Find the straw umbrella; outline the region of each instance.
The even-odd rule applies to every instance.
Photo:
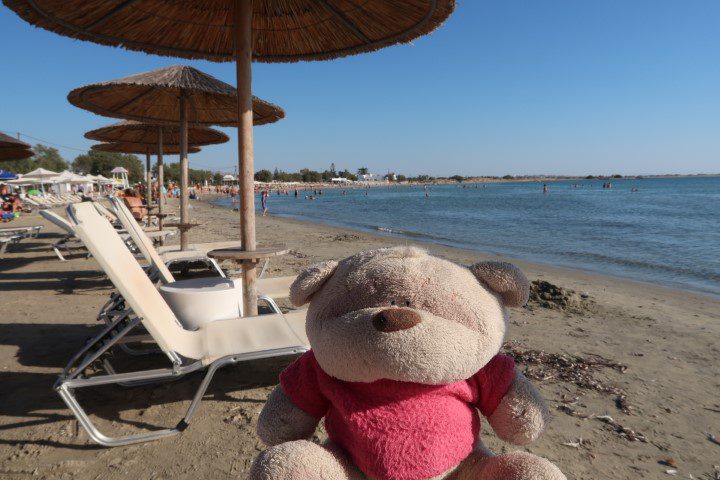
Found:
[[[119,153],[138,154],[143,154],[147,153],[156,155],[159,150],[157,145],[132,143],[128,142],[118,142],[116,143],[103,143],[92,145],[90,149],[98,151]],[[162,150],[164,154],[180,154],[180,145],[168,145],[164,144]],[[187,153],[197,153],[201,151],[200,148],[193,146],[187,146]]]
[[[360,2],[342,0],[218,0],[214,1],[190,0],[178,3],[161,0],[139,0],[109,3],[98,0],[3,0],[5,4],[28,22],[60,34],[97,43],[162,55],[216,61],[235,61],[238,87],[239,155],[241,202],[241,239],[245,250],[255,250],[255,231],[253,179],[254,174],[251,99],[252,59],[263,62],[293,62],[303,60],[325,60],[377,50],[398,43],[407,43],[436,29],[454,10],[456,0],[364,0]],[[256,313],[255,270],[251,264],[244,264],[244,294],[246,310],[250,316]]]
[[[87,132],[84,136],[89,139],[104,142],[115,142],[148,145],[155,145],[154,151],[158,159],[158,184],[161,189],[164,182],[163,144],[174,145],[179,145],[181,132],[178,125],[148,123],[131,120],[124,120],[104,127]],[[205,127],[189,127],[187,137],[188,144],[199,146],[224,143],[230,138],[222,132]],[[146,149],[146,183],[148,204],[151,204],[152,194],[150,156],[150,151]],[[158,211],[162,216],[163,210],[162,201],[158,198]]]
[[[29,144],[2,133],[0,133],[0,161],[5,160],[18,160],[28,158],[34,155]]]
[[[187,132],[188,125],[237,125],[236,101],[237,95],[235,88],[196,69],[186,66],[171,66],[118,79],[84,86],[71,91],[68,96],[69,103],[100,115],[142,121],[175,123],[180,125],[181,202],[180,209],[181,223],[189,228],[188,188],[188,161],[185,149],[188,143]],[[275,122],[284,117],[284,111],[271,103],[255,98],[251,101],[254,124],[259,125]],[[186,251],[188,243],[187,230],[183,227],[181,231],[181,249]]]
[[[18,147],[16,148],[0,148],[0,161],[7,160],[7,161],[14,160],[19,160],[29,158],[34,156],[34,151],[27,149]]]

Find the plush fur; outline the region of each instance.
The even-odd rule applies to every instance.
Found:
[[[456,408],[440,399],[426,404],[400,401],[396,393],[426,395],[430,392],[458,391],[457,396],[472,396],[497,380],[482,373],[498,353],[506,331],[507,306],[522,306],[528,299],[529,283],[520,270],[508,263],[482,262],[466,268],[432,256],[417,248],[400,247],[363,252],[338,262],[323,262],[302,272],[291,287],[291,300],[298,306],[309,302],[306,328],[316,366],[326,385],[378,396],[378,403],[391,411],[415,405],[438,409],[431,414],[442,419],[444,406]],[[365,478],[343,449],[334,444],[321,446],[306,441],[313,433],[325,410],[313,410],[311,406],[298,407],[279,385],[271,395],[258,421],[258,435],[270,448],[261,454],[253,465],[250,479],[338,479]],[[540,395],[520,372],[509,370],[504,395],[487,413],[489,422],[500,438],[514,444],[525,445],[537,439],[546,427],[548,414]],[[565,478],[555,466],[536,456],[518,452],[495,457],[471,436],[475,448],[432,478],[515,480],[560,480]],[[361,426],[361,431],[381,439],[385,428],[398,438],[396,429],[407,426],[368,416],[365,424],[363,409],[353,411],[354,405],[330,394],[326,396],[342,403],[335,412],[356,412],[348,421]],[[424,458],[407,458],[418,446],[406,451],[398,445],[378,452],[401,451],[403,457],[371,459],[389,465],[416,461],[420,463],[434,456],[432,451],[424,452]],[[314,372],[297,367],[284,373],[307,376],[296,380],[308,389],[316,388]],[[333,418],[333,431],[342,431],[343,419]],[[415,480],[401,471],[386,478]],[[405,412],[397,412],[397,418],[415,418]],[[461,438],[470,430],[457,433]]]

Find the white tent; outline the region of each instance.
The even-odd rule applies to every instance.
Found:
[[[22,181],[21,185],[22,184],[27,185],[40,185],[42,190],[43,194],[45,193],[44,188],[44,184],[51,184],[55,182],[51,179],[59,174],[58,173],[42,168],[38,168],[22,176],[18,181]]]
[[[113,180],[103,176],[104,175],[98,175],[92,176],[94,175],[88,175],[87,177],[93,181],[94,183],[103,184],[109,184],[113,183]]]
[[[79,190],[81,189],[85,192],[91,192],[93,188],[93,181],[85,176],[79,175],[69,171],[65,171],[52,179],[57,186],[58,193],[63,194],[72,192],[74,187]]]
[[[39,168],[23,175],[22,178],[27,180],[34,179],[32,180],[39,179],[47,179],[59,175],[59,172],[54,172],[43,168]]]

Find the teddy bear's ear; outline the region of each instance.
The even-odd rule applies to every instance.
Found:
[[[334,273],[338,265],[337,261],[331,260],[314,264],[299,274],[290,287],[290,299],[293,304],[298,307],[307,303],[312,295],[319,291],[322,286]]]
[[[470,267],[470,271],[475,275],[477,279],[491,290],[500,296],[504,305],[510,307],[519,307],[524,305],[528,302],[530,285],[528,280],[518,267],[510,263],[489,261],[475,264]]]

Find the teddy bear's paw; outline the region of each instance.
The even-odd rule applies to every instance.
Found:
[[[267,449],[258,456],[252,465],[249,475],[249,480],[357,480],[363,478],[351,464],[340,450],[331,446],[323,446],[304,440],[283,443]]]
[[[514,452],[507,454],[485,459],[482,463],[480,474],[477,478],[480,480],[566,480],[564,474],[553,464],[545,459],[526,452]]]

